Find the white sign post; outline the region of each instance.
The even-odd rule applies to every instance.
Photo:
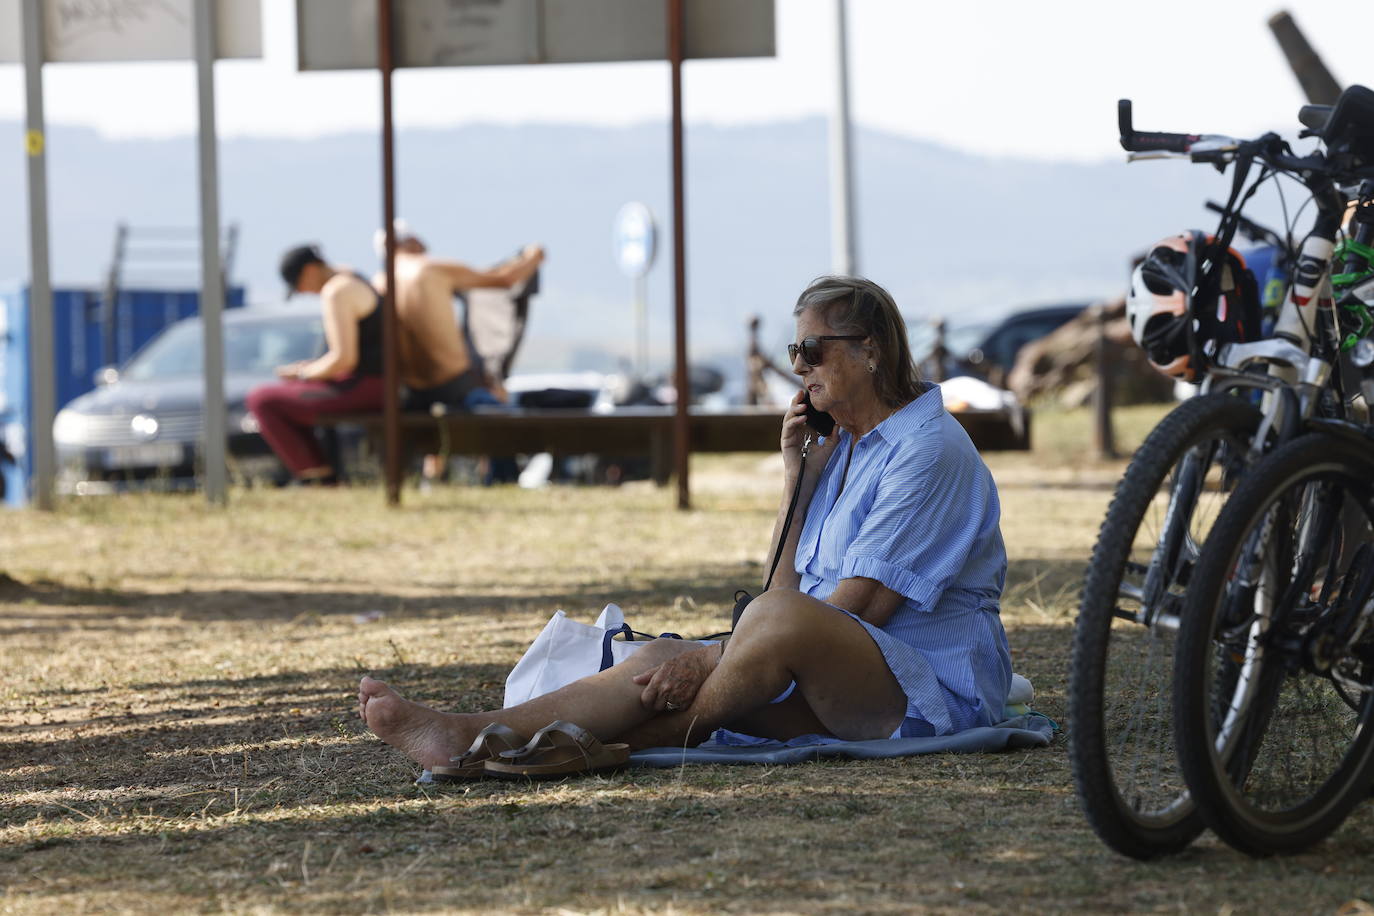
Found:
[[[222,311],[225,281],[221,262],[213,85],[213,57],[259,57],[261,53],[260,9],[257,0],[78,0],[22,0],[22,18],[19,0],[0,0],[0,63],[23,60],[26,76],[26,145],[29,167],[31,382],[34,449],[32,495],[36,508],[52,509],[56,467],[52,425],[56,409],[53,365],[52,297],[49,276],[48,229],[41,71],[43,63],[196,59],[199,91],[199,153],[202,285],[200,302],[205,348],[205,393],[203,439],[207,499],[220,505],[226,501],[226,432],[223,384]],[[8,24],[22,24],[23,47],[15,47]]]
[[[622,272],[632,278],[637,330],[636,339],[636,373],[641,381],[647,373],[648,358],[647,307],[647,274],[655,259],[657,230],[653,215],[647,206],[639,202],[631,202],[624,205],[618,213],[615,222],[614,243],[616,260]]]

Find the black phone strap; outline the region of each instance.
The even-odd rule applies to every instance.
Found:
[[[764,592],[769,589],[779,563],[795,513],[798,502],[804,474],[806,459],[808,455],[811,438],[808,436],[803,446],[796,484],[793,489],[785,516],[779,539],[765,584]]]
[[[792,492],[784,518],[783,524],[765,584],[764,592],[770,588],[781,558],[795,514],[804,477],[805,465],[812,439],[809,433],[803,444],[797,480]],[[753,596],[742,588],[734,593],[735,602],[732,618],[732,630],[736,626],[745,608],[752,601]]]

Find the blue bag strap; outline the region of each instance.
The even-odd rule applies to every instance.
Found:
[[[612,642],[617,635],[624,635],[628,641],[638,636],[649,641],[656,638],[650,634],[634,631],[626,622],[619,627],[606,629],[602,639],[602,651],[599,671],[603,671],[612,666],[614,662],[612,651]],[[662,633],[658,638],[683,639],[680,635],[672,633]]]
[[[613,665],[612,642],[616,635],[623,633],[627,636],[632,636],[634,631],[629,625],[623,623],[619,628],[607,628],[604,633],[602,641],[602,650],[599,671],[604,671]]]

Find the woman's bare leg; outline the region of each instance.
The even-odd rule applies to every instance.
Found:
[[[551,693],[507,709],[468,714],[441,712],[405,699],[386,684],[365,676],[359,690],[359,715],[374,733],[423,766],[445,765],[455,756],[467,750],[479,731],[491,722],[500,722],[527,737],[551,722],[561,719],[577,723],[605,742],[624,734],[657,713],[641,704],[642,687],[633,683],[631,678],[679,653],[696,648],[696,642],[661,638],[650,643],[621,663]]]
[[[424,766],[442,765],[468,747],[479,730],[498,721],[526,736],[559,718],[577,723],[602,740],[626,740],[635,747],[697,745],[719,726],[732,724],[765,737],[787,738],[810,732],[828,733],[851,741],[887,737],[902,723],[907,699],[872,638],[860,624],[836,609],[798,591],[774,589],[754,601],[742,618],[720,661],[686,710],[657,713],[641,704],[642,689],[632,678],[696,644],[672,639],[656,640],[616,666],[510,709],[470,714],[443,713],[406,700],[380,681],[364,677],[359,694],[359,714],[377,735]],[[795,679],[797,692],[783,704],[769,705]]]
[[[697,745],[719,726],[734,727],[749,734],[785,739],[808,733],[828,733],[847,740],[886,738],[894,732],[905,716],[907,698],[871,636],[858,622],[829,605],[795,590],[773,589],[753,601],[743,615],[718,665],[687,709],[650,718],[623,738],[636,747]],[[795,680],[799,687],[785,702],[774,705],[770,702]]]

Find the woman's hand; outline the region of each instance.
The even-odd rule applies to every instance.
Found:
[[[308,364],[308,361],[298,361],[292,363],[276,367],[275,372],[279,378],[288,379],[296,379],[301,369]]]
[[[790,482],[795,481],[802,466],[801,455],[803,445],[808,435],[812,440],[807,464],[814,476],[825,468],[831,454],[839,441],[838,432],[826,437],[822,443],[816,431],[806,424],[806,391],[800,390],[793,398],[784,417],[780,444],[784,460],[786,478]]]
[[[657,711],[675,711],[689,706],[703,683],[715,668],[721,653],[717,645],[710,645],[682,653],[655,667],[647,670],[632,678],[635,684],[644,685],[640,701],[646,709]]]

